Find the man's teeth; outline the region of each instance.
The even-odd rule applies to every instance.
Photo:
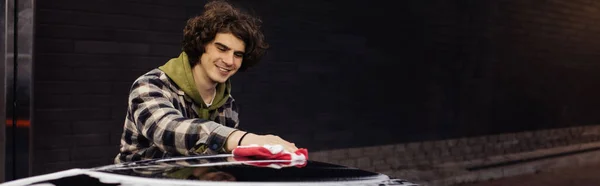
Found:
[[[224,68],[218,67],[219,70],[225,72],[229,72],[230,70]]]

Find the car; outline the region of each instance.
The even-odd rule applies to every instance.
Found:
[[[109,185],[173,185],[190,186],[219,185],[243,186],[258,185],[321,185],[325,186],[336,185],[412,186],[418,185],[406,180],[395,178],[379,173],[340,165],[317,161],[307,160],[299,164],[286,160],[258,160],[237,158],[229,154],[193,156],[146,160],[88,168],[75,168],[67,170],[24,178],[3,183],[0,186],[46,186],[53,185],[57,186],[70,185],[100,186]]]

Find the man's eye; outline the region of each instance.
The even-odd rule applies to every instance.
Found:
[[[243,57],[245,55],[238,53],[234,54],[237,56],[235,57]]]

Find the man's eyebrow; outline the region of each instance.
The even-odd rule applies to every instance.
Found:
[[[215,42],[216,45],[220,45],[219,46],[224,48],[228,50],[231,49],[229,47],[221,43],[217,42]]]
[[[224,48],[226,50],[230,50],[231,48],[226,45],[219,42],[215,42],[215,44],[219,46]],[[243,51],[236,51],[234,52],[238,52],[244,54],[246,53]]]

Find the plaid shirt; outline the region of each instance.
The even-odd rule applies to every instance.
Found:
[[[181,156],[212,154],[224,153],[223,147],[229,135],[236,130],[239,122],[237,108],[231,95],[223,106],[217,109],[218,115],[214,121],[207,120],[198,118],[193,100],[177,87],[161,69],[154,69],[136,79],[132,85],[128,101],[129,105],[125,120],[121,141],[120,153],[115,158],[115,163]]]

